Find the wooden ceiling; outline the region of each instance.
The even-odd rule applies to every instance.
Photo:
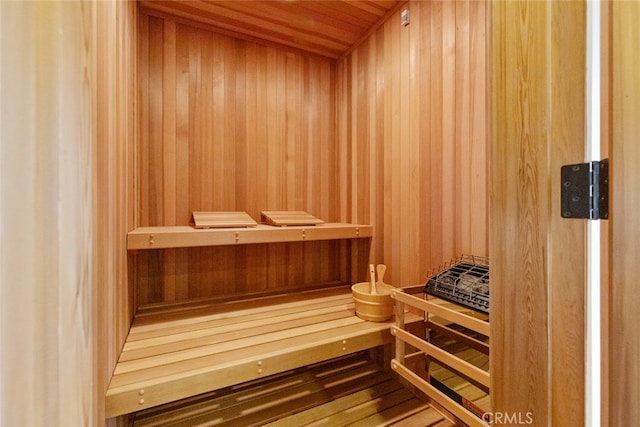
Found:
[[[169,15],[182,22],[187,21],[221,33],[252,41],[282,46],[332,59],[340,58],[378,26],[406,0],[217,0],[199,1],[169,0],[138,0],[143,13],[164,17]]]

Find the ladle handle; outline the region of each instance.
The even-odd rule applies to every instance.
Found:
[[[383,278],[386,271],[386,265],[382,264],[378,264],[377,267],[377,285],[382,287],[384,284]]]
[[[370,264],[370,284],[371,282],[370,290],[370,294],[375,295],[377,295],[376,285],[375,276],[375,269],[373,264]]]

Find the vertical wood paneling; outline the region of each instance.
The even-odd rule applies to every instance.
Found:
[[[456,81],[456,26],[455,16],[456,2],[442,2],[442,61],[441,66],[443,79],[438,83],[442,85],[442,98],[437,101],[441,104],[442,114],[442,131],[441,138],[442,156],[440,160],[442,165],[442,185],[439,196],[442,213],[441,225],[443,232],[442,240],[433,243],[438,244],[442,247],[444,259],[449,259],[453,256],[458,255],[456,248],[460,241],[457,236],[462,231],[455,228],[459,222],[459,208],[456,204],[457,191],[463,191],[463,182],[456,182],[458,171],[468,166],[455,164],[456,149],[455,143],[456,139],[455,131],[459,123],[464,120],[464,113],[456,110],[456,93],[462,90],[465,81]]]
[[[416,31],[421,35],[416,42],[416,65],[419,72],[417,77],[418,85],[416,92],[417,111],[414,116],[417,127],[416,131],[419,138],[419,144],[428,141],[430,146],[419,150],[419,165],[429,165],[429,167],[418,167],[418,178],[420,185],[420,194],[430,194],[435,185],[431,178],[434,171],[432,163],[432,154],[434,142],[431,138],[431,131],[430,118],[432,114],[432,94],[437,93],[426,76],[431,76],[431,14],[432,10],[424,7],[412,11],[412,31]],[[430,260],[434,259],[433,242],[435,238],[434,231],[436,225],[432,223],[433,219],[432,215],[433,203],[426,197],[419,197],[419,210],[420,214],[419,227],[419,250],[417,256]],[[415,264],[420,267],[424,261],[420,260]]]
[[[136,100],[136,3],[108,1],[102,2],[28,2],[0,4],[0,69],[2,98],[0,166],[0,226],[2,237],[0,280],[3,286],[0,301],[0,425],[104,425],[104,393],[130,323],[132,310],[127,278],[126,231],[132,227],[135,215],[133,170],[137,123]]]
[[[470,105],[471,101],[470,46],[472,42],[470,29],[469,2],[453,3],[455,7],[455,82],[457,83],[455,93],[455,114],[458,118],[455,122],[455,161],[452,167],[456,174],[454,182],[458,184],[458,191],[454,190],[456,208],[459,213],[454,224],[456,232],[456,246],[461,246],[464,242],[471,243],[471,208],[470,173],[471,167],[464,167],[458,165],[471,165],[471,145],[470,130],[471,112]]]
[[[191,148],[189,142],[189,131],[190,127],[189,106],[190,83],[189,76],[189,43],[190,39],[188,34],[176,35],[182,28],[175,27],[176,61],[175,75],[176,81],[176,108],[175,112],[176,140],[176,183],[175,187],[176,193],[176,217],[182,217],[189,216],[188,208],[191,192],[187,185],[189,178]],[[175,299],[184,299],[188,298],[188,251],[176,251],[175,284]],[[189,147],[186,149],[179,149],[179,147]],[[177,188],[186,190],[178,192]]]
[[[568,221],[560,218],[560,170],[562,165],[583,159],[586,123],[584,118],[586,110],[585,101],[586,76],[584,70],[586,59],[585,35],[586,31],[586,5],[578,3],[553,3],[551,10],[551,59],[550,84],[552,118],[549,139],[548,161],[551,181],[542,181],[550,187],[549,195],[551,212],[541,212],[541,222],[549,217],[549,248],[550,260],[545,263],[549,267],[548,292],[551,303],[549,307],[549,322],[551,334],[549,359],[551,379],[552,425],[583,425],[585,421],[585,380],[584,333],[586,299],[584,287],[586,280],[586,239],[586,224],[581,221]]]
[[[199,193],[189,198],[190,207],[177,222],[186,224],[190,210],[240,209],[256,217],[262,209],[303,209],[329,220],[354,221],[373,224],[376,231],[371,260],[389,264],[388,278],[399,284],[423,283],[430,269],[461,253],[488,254],[486,201],[471,205],[486,194],[486,127],[485,92],[485,41],[484,3],[472,2],[411,2],[413,23],[401,28],[397,14],[335,66],[327,62],[223,37],[177,23],[175,33],[177,46],[183,38],[189,38],[188,62],[189,82],[189,183],[176,193]],[[325,243],[300,247],[276,245],[228,250],[189,250],[189,283],[166,288],[164,276],[173,266],[164,253],[160,275],[151,274],[153,267],[141,278],[140,301],[264,289],[332,278],[330,266],[341,263],[334,257],[326,257]],[[163,19],[143,16],[140,50],[149,45],[148,71],[141,60],[141,87],[149,86],[148,108],[140,115],[154,116],[141,122],[141,135],[156,133],[149,141],[149,164],[156,168],[154,151],[163,146],[162,136],[150,126],[165,126],[157,118],[165,101],[162,94],[175,88],[161,86],[168,79],[157,73],[173,65],[174,59],[152,54],[165,51]],[[167,220],[159,215],[168,199],[157,186],[168,177],[157,171],[142,174],[141,188],[150,188],[149,194],[141,193],[140,210],[151,209],[156,213],[141,213],[140,218],[153,226]],[[205,261],[215,256],[217,269]],[[233,148],[229,162],[224,157],[230,152],[225,147]],[[282,266],[282,259],[290,260],[288,266]]]
[[[341,209],[341,220],[372,223],[376,232],[372,243],[371,260],[388,264],[388,279],[397,285],[424,283],[429,272],[443,262],[463,253],[488,256],[487,168],[486,47],[485,2],[415,2],[406,4],[411,13],[411,23],[406,28],[400,25],[399,11],[366,40],[338,63],[338,142],[351,156],[350,160],[340,163],[342,186],[350,190],[343,195],[351,207]]]
[[[470,241],[469,245],[471,254],[486,254],[489,250],[489,215],[477,215],[478,212],[488,212],[489,188],[488,172],[489,168],[489,155],[488,144],[485,138],[488,133],[488,127],[489,115],[473,114],[486,108],[488,104],[487,83],[488,79],[487,68],[488,49],[487,44],[487,29],[489,25],[487,19],[487,8],[480,2],[470,2],[470,79],[473,83],[470,88],[470,119],[469,152],[472,160],[469,169],[468,195],[470,200],[469,231]]]
[[[140,225],[163,225],[188,224],[192,210],[243,210],[259,221],[261,210],[305,210],[327,221],[338,221],[337,162],[334,119],[335,86],[335,65],[327,61],[235,39],[165,19],[140,15],[140,89],[141,102],[140,125],[140,187],[138,204]],[[286,288],[340,279],[340,272],[333,242],[319,242],[302,245],[258,245],[254,247],[156,251],[138,255],[139,265],[137,272],[139,303]]]
[[[601,345],[601,395],[602,399],[601,410],[601,426],[606,427],[614,426],[611,422],[611,415],[612,403],[616,401],[611,395],[611,332],[611,307],[612,285],[610,267],[610,257],[612,253],[611,238],[611,221],[603,221],[600,228],[601,234],[601,299],[600,303],[602,324],[601,325],[602,336]],[[612,76],[612,2],[606,2],[601,5],[601,103],[601,130],[600,134],[601,142],[601,157],[611,159],[612,131],[613,119],[611,74]]]
[[[97,62],[95,80],[91,83],[94,90],[96,162],[97,166],[96,180],[97,208],[95,223],[95,262],[97,273],[95,312],[97,323],[94,361],[96,365],[96,421],[88,424],[102,425],[104,421],[104,395],[120,351],[126,337],[135,308],[134,288],[129,286],[129,273],[135,262],[135,257],[128,258],[126,248],[126,232],[136,226],[138,210],[136,190],[138,182],[135,177],[140,165],[137,148],[138,132],[137,63],[143,55],[138,55],[137,32],[138,27],[137,6],[134,2],[106,1],[93,3],[96,32],[92,47]]]
[[[492,311],[500,315],[492,317],[491,394],[493,411],[530,417],[535,425],[584,425],[584,332],[585,222],[561,219],[559,203],[559,177],[561,165],[584,161],[584,124],[585,4],[575,2],[504,2],[491,3],[491,91],[492,96],[491,193],[491,221]]]
[[[442,15],[442,8],[443,2],[432,2],[430,6],[428,13],[431,18],[429,29],[431,41],[429,54],[430,58],[430,68],[429,77],[430,97],[429,118],[430,132],[428,136],[430,155],[430,162],[428,167],[431,171],[429,182],[431,183],[428,194],[430,208],[429,217],[424,219],[431,225],[430,251],[427,255],[429,267],[433,267],[452,255],[444,251],[443,240],[453,240],[455,236],[445,233],[444,221],[450,221],[452,213],[443,216],[443,204],[442,200],[443,182],[443,172],[444,168],[442,159],[443,151],[443,119],[448,116],[443,115],[443,80],[445,76],[442,69],[443,53],[442,45],[443,41],[442,34],[443,30]]]
[[[638,307],[640,303],[638,255],[640,251],[640,229],[637,214],[640,204],[640,170],[638,166],[640,159],[640,82],[637,76],[640,61],[636,52],[640,37],[640,29],[637,24],[640,17],[640,5],[636,2],[612,2],[611,7],[611,79],[610,84],[612,113],[611,117],[612,137],[609,148],[611,156],[611,178],[610,253],[610,323],[608,332],[610,345],[609,354],[610,362],[606,390],[610,391],[607,425],[637,425],[640,421],[640,409],[637,403],[640,396],[640,366],[637,361],[640,353],[640,335],[638,328],[640,317]]]
[[[419,68],[418,47],[422,42],[420,38],[421,33],[420,20],[416,15],[415,26],[409,28],[409,32],[404,31],[401,41],[406,58],[402,62],[406,64],[403,79],[405,85],[401,93],[409,93],[408,102],[404,102],[402,116],[406,118],[405,132],[401,140],[409,140],[409,149],[403,152],[403,168],[405,175],[403,182],[408,183],[400,194],[404,197],[402,211],[411,215],[408,219],[410,223],[417,224],[417,230],[421,231],[421,225],[420,198],[415,197],[415,193],[419,195],[422,184],[420,180],[420,129],[421,113],[419,106],[422,73]],[[421,255],[419,251],[421,236],[420,232],[408,235],[403,256],[407,277],[419,277],[422,266]],[[418,9],[415,14],[420,14]]]

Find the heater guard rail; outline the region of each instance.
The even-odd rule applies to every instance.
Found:
[[[464,423],[472,427],[486,427],[487,423],[470,411],[457,403],[406,366],[405,361],[408,356],[405,353],[405,345],[409,344],[418,349],[422,353],[435,358],[457,371],[466,375],[489,388],[489,374],[463,360],[443,351],[437,347],[405,330],[405,307],[409,306],[424,312],[427,320],[430,313],[489,337],[489,323],[417,297],[407,293],[393,290],[390,296],[395,300],[396,320],[396,325],[391,327],[391,332],[395,339],[395,356],[391,361],[391,368],[400,375]]]

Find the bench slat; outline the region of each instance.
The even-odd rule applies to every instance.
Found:
[[[266,356],[286,353],[294,349],[306,350],[315,348],[321,345],[328,345],[352,339],[361,335],[369,335],[374,333],[390,335],[389,328],[382,324],[369,324],[354,317],[354,319],[346,319],[347,325],[340,327],[334,327],[304,335],[289,336],[278,340],[272,340],[256,345],[250,340],[245,339],[241,340],[241,346],[225,343],[225,352],[215,348],[211,350],[216,353],[190,358],[167,358],[161,361],[155,360],[146,364],[139,361],[134,361],[119,363],[111,382],[111,387],[117,387],[126,384],[159,380],[173,375],[194,372],[214,366],[238,363],[245,360],[258,362]],[[380,339],[375,341],[385,343],[388,341]],[[347,354],[348,350],[345,347],[345,352],[337,355]],[[191,352],[192,356],[197,352]]]
[[[340,282],[332,282],[322,284],[318,284],[310,288],[296,288],[288,292],[281,290],[270,292],[261,291],[256,294],[251,293],[239,296],[237,294],[217,297],[207,297],[169,302],[159,302],[143,304],[138,307],[137,315],[142,317],[169,313],[174,314],[182,311],[187,315],[199,309],[206,308],[210,310],[212,305],[224,307],[228,306],[235,307],[239,309],[244,306],[256,306],[265,305],[263,301],[261,304],[258,302],[276,298],[281,303],[296,301],[302,301],[318,297],[334,295],[343,296],[348,286]]]
[[[150,314],[141,322],[136,319],[114,372],[106,396],[107,418],[144,409],[251,380],[390,343],[391,337],[389,330],[392,322],[377,323],[364,321],[355,315],[350,290],[343,287],[339,292],[333,289],[304,292],[304,296],[263,298],[253,301],[209,306],[208,312],[201,304],[197,305],[197,319],[185,317],[188,310],[183,303],[176,312]],[[410,321],[422,321],[421,317],[408,315]],[[162,318],[164,322],[152,323],[154,318]]]
[[[143,359],[132,360],[119,363],[113,374],[117,375],[153,368],[158,366],[173,365],[186,361],[225,353],[230,351],[245,350],[246,356],[254,354],[257,349],[261,349],[265,346],[274,345],[281,348],[283,340],[289,343],[307,341],[306,336],[316,333],[350,326],[359,323],[357,318],[353,316],[342,316],[336,320],[327,320],[302,327],[285,329],[258,335],[252,335],[238,339],[232,339],[188,349],[164,354],[153,354]],[[303,341],[292,341],[292,338],[302,338]],[[238,356],[243,357],[243,353]]]
[[[365,328],[355,324],[350,333],[339,336],[335,333],[317,341],[313,344],[308,343],[289,348],[285,344],[281,345],[279,350],[268,353],[258,353],[253,357],[242,359],[231,356],[225,363],[212,363],[209,357],[191,361],[197,368],[187,371],[181,370],[165,375],[166,371],[173,365],[158,368],[138,377],[139,371],[134,376],[123,381],[123,376],[114,376],[106,395],[106,412],[108,417],[128,413],[246,381],[324,360],[390,343],[391,337],[388,328]],[[191,367],[187,362],[183,368]]]
[[[134,324],[132,327],[127,341],[132,343],[136,341],[183,332],[188,332],[211,327],[226,325],[235,325],[241,322],[246,322],[254,320],[268,320],[280,316],[310,312],[317,309],[344,307],[346,306],[353,307],[353,302],[350,296],[347,297],[343,295],[339,298],[335,297],[328,299],[321,299],[315,303],[299,304],[278,306],[274,308],[258,310],[212,315],[199,317],[195,322],[193,319],[175,320],[168,321],[156,324],[154,328],[143,327],[139,327]]]
[[[235,328],[231,330],[219,330],[222,328],[213,328],[175,335],[163,336],[147,340],[134,342],[137,346],[130,346],[125,348],[120,358],[121,362],[162,354],[166,354],[183,350],[255,336],[262,336],[267,333],[286,330],[333,320],[345,318],[345,313],[351,312],[343,310],[334,310],[311,317],[298,317],[287,320],[283,320],[273,324],[255,326],[250,324],[245,328]]]

